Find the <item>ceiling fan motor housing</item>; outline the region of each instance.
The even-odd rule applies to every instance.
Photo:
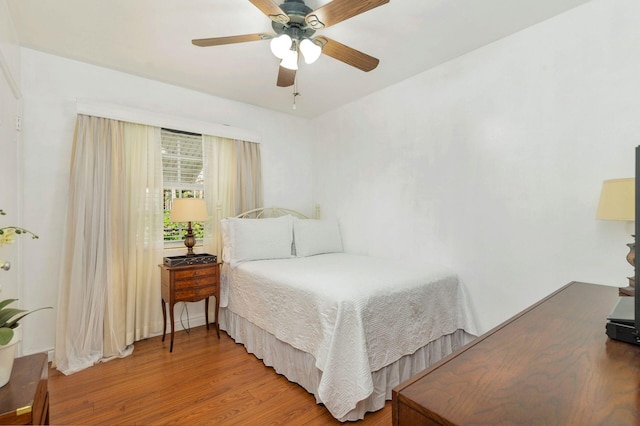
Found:
[[[287,34],[293,39],[300,40],[304,38],[309,38],[317,31],[306,24],[305,17],[314,10],[309,7],[301,0],[286,0],[280,7],[289,17],[289,23],[283,24],[272,20],[272,28],[278,35],[283,34]]]

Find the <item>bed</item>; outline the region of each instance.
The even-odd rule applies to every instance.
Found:
[[[339,421],[352,421],[362,419],[366,412],[380,410],[391,397],[392,388],[472,340],[476,332],[463,286],[455,273],[439,265],[421,264],[343,253],[338,221],[309,219],[299,213],[285,209],[260,209],[238,217],[222,219],[223,257],[221,283],[220,326],[235,340],[277,372],[306,389]]]

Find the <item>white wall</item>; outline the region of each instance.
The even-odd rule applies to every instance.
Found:
[[[22,171],[21,160],[20,134],[16,129],[16,120],[21,103],[21,94],[19,85],[20,77],[20,58],[15,29],[9,13],[6,1],[2,0],[0,4],[0,209],[5,210],[6,216],[0,216],[0,227],[13,226],[26,226],[22,221],[21,213],[20,181],[19,177]],[[28,247],[31,242],[22,238],[16,238],[14,244],[5,245],[0,248],[0,266],[6,261],[12,265],[9,271],[0,270],[0,300],[15,298],[20,299],[12,307],[25,307],[21,284],[22,275],[21,248]]]
[[[60,254],[63,239],[70,157],[76,112],[76,98],[89,99],[195,120],[228,125],[254,131],[261,135],[261,148],[265,204],[289,206],[312,214],[310,157],[311,153],[310,141],[306,139],[308,124],[306,120],[219,98],[110,70],[73,61],[27,49],[22,49],[22,81],[24,104],[24,222],[40,234],[41,239],[29,247],[29,267],[25,272],[25,293],[28,306],[56,305],[57,297]],[[50,321],[25,329],[24,352],[29,353],[53,348],[55,341],[55,315],[49,315]],[[199,305],[189,309],[194,326],[194,313],[203,312]]]
[[[633,0],[596,0],[311,121],[318,137],[314,145],[314,197],[323,207],[323,214],[339,216],[347,250],[390,257],[437,258],[454,266],[468,288],[481,328],[484,332],[573,279],[623,287],[634,270],[624,261],[633,230],[627,223],[594,220],[601,183],[603,179],[634,176],[634,148],[640,141],[640,2]]]
[[[9,81],[10,84],[18,88],[20,76],[20,60],[18,39],[14,24],[10,14],[6,0],[0,0],[0,68],[2,72],[2,78]]]

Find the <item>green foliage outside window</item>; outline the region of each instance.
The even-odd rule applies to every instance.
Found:
[[[184,234],[186,233],[187,225],[186,223],[176,223],[170,221],[170,210],[165,209],[163,218],[164,226],[164,241],[180,241],[184,239]],[[204,235],[204,226],[202,222],[192,222],[192,229],[195,236],[196,240],[202,240]]]
[[[165,189],[164,192],[163,226],[164,230],[164,241],[182,241],[188,225],[187,223],[177,222],[170,222],[171,202],[173,198],[202,198],[202,190],[185,190]],[[201,222],[192,222],[192,229],[196,239],[202,241],[204,234],[204,224]]]

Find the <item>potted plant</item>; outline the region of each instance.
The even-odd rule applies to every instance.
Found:
[[[8,306],[17,301],[17,299],[0,300],[0,387],[4,386],[9,380],[15,355],[16,344],[20,341],[21,335],[16,332],[18,328],[20,320],[26,316],[41,309],[47,309],[51,307],[36,309],[33,312]],[[32,232],[23,228],[12,226],[6,227],[0,227],[0,247],[4,245],[13,243],[16,235],[30,235],[34,240],[39,237]],[[10,263],[0,260],[0,269],[9,271]],[[0,208],[0,216],[7,214]]]
[[[17,299],[8,299],[4,300],[0,300],[0,346],[6,345],[11,341],[14,336],[14,329],[18,327],[20,320],[29,314],[44,309],[49,309],[52,307],[45,307],[30,311],[14,308],[6,307],[10,304],[17,301]]]

